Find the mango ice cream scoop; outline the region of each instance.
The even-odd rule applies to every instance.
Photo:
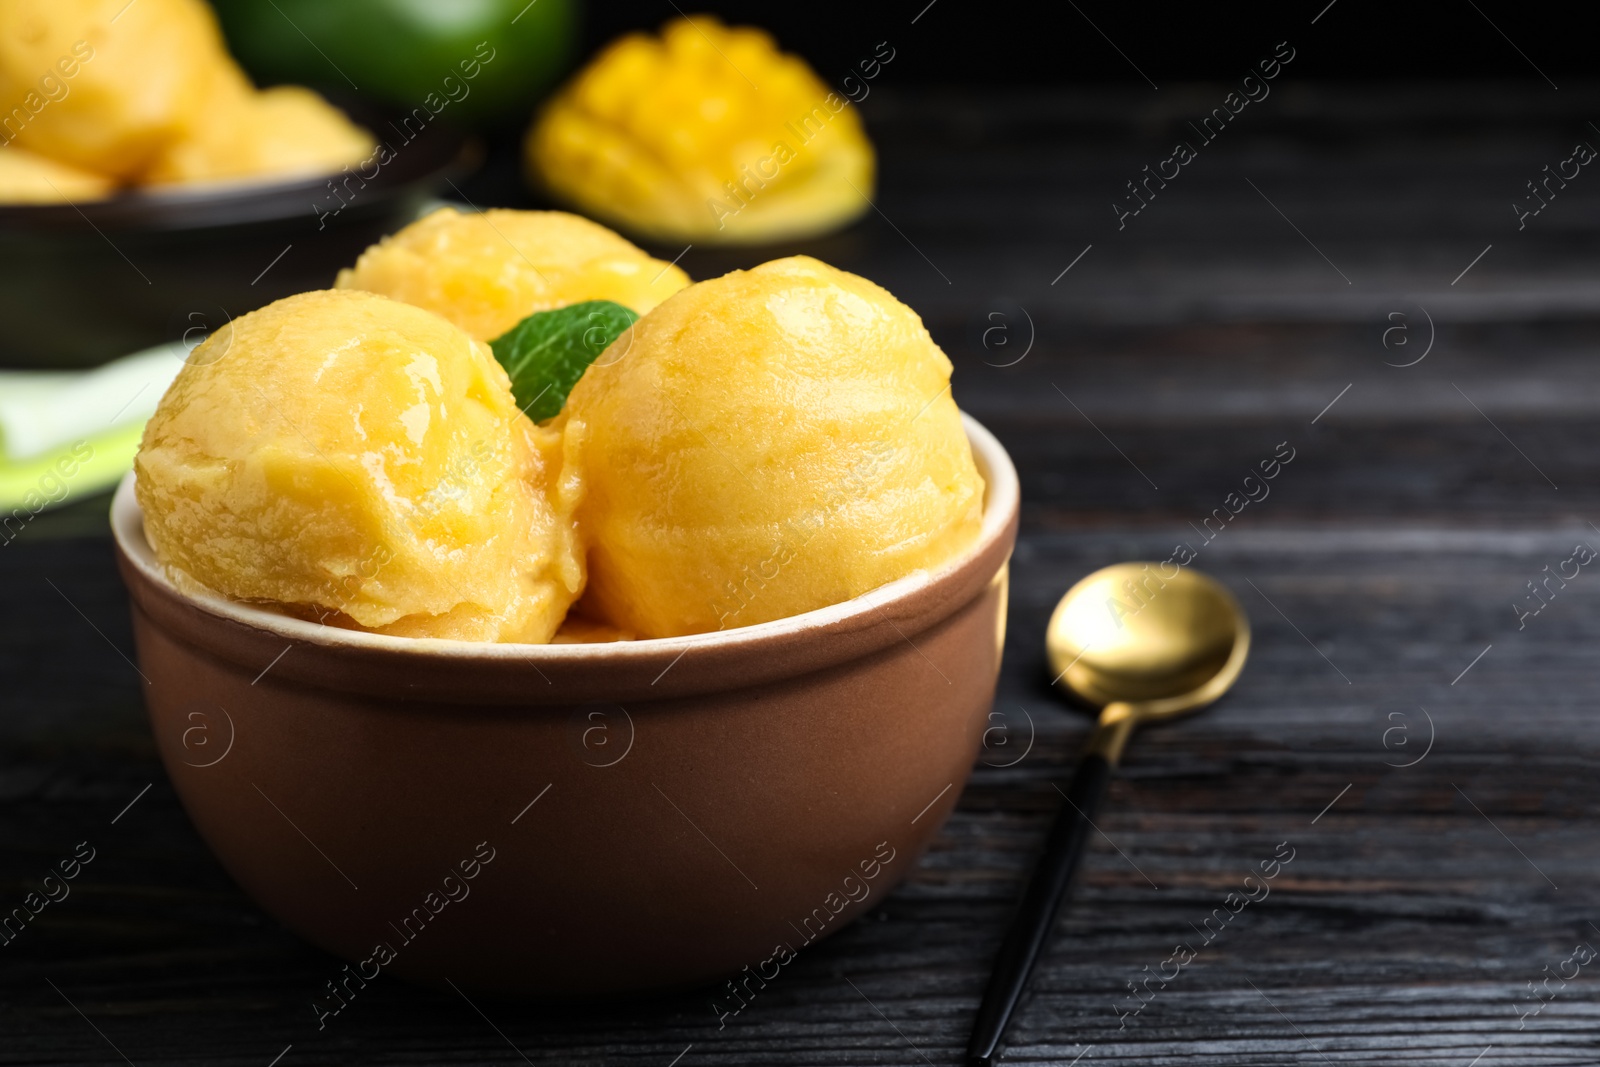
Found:
[[[210,589],[233,598],[273,604],[301,617],[390,634],[489,641],[547,642],[584,585],[584,563],[572,517],[582,490],[556,431],[538,428],[518,411],[505,373],[484,345],[434,313],[377,295],[356,291],[317,291],[289,297],[235,320],[197,346],[147,426],[135,469],[148,539],[162,563]]]
[[[952,365],[911,310],[875,284],[807,257],[791,257],[690,286],[668,299],[607,348],[573,389],[560,420],[588,486],[578,514],[590,547],[586,611],[643,638],[690,634],[775,620],[850,599],[921,569],[935,569],[972,544],[980,527],[985,491],[949,390]]]
[[[437,312],[483,342],[495,339],[532,313],[592,300],[612,300],[642,315],[688,283],[688,276],[678,267],[654,258],[605,226],[565,212],[498,209],[469,213],[442,207],[364,251],[354,266],[339,272],[336,287],[380,293]]]

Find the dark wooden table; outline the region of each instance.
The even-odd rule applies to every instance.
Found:
[[[895,94],[887,76],[867,107],[883,161],[878,209],[855,229],[807,249],[879,281],[920,311],[957,366],[956,397],[1012,450],[1025,490],[1005,667],[997,698],[1011,743],[991,745],[937,844],[908,881],[865,919],[807,952],[722,1031],[704,993],[573,1008],[479,1003],[383,981],[319,1034],[308,1000],[334,965],[255,908],[226,877],[189,826],[155,757],[132,668],[125,598],[113,570],[101,497],[42,516],[0,554],[0,902],[9,909],[82,840],[96,859],[0,956],[0,1064],[415,1064],[956,1064],[1004,922],[1087,724],[1047,689],[1040,639],[1052,603],[1073,580],[1103,563],[1198,547],[1198,565],[1231,585],[1256,624],[1253,657],[1237,689],[1209,714],[1142,735],[1114,786],[1072,908],[1011,1046],[1013,1063],[1540,1065],[1600,1063],[1600,962],[1583,962],[1599,943],[1600,565],[1581,566],[1534,616],[1528,587],[1600,539],[1600,176],[1584,170],[1521,230],[1511,204],[1581,139],[1600,146],[1600,91],[1580,85],[1334,86],[1277,81],[1120,231],[1111,203],[1227,92],[1227,86],[1146,86],[1050,95]],[[1209,543],[1195,529],[1283,442],[1295,459]],[[1215,934],[1250,871],[1291,849],[1294,858]],[[693,250],[682,261],[698,277],[768,257]],[[1180,942],[1197,951],[1181,970],[1170,960]]]

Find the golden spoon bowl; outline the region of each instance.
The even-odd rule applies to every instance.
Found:
[[[1217,699],[1235,682],[1245,664],[1250,644],[1250,628],[1245,614],[1231,593],[1217,581],[1187,568],[1169,576],[1161,572],[1171,564],[1131,562],[1113,565],[1088,575],[1069,590],[1056,607],[1046,630],[1047,653],[1057,682],[1101,713],[1101,729],[1089,746],[1115,763],[1128,733],[1137,726],[1191,712]]]

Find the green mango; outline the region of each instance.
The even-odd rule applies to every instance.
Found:
[[[526,122],[540,93],[552,86],[570,62],[577,34],[576,0],[348,0],[212,0],[233,53],[258,84],[297,83],[388,102],[406,110],[424,106],[452,125],[467,129]]]

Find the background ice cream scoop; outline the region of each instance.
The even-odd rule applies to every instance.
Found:
[[[337,287],[381,293],[440,314],[482,341],[495,339],[532,313],[591,300],[612,300],[642,314],[690,281],[682,269],[654,258],[604,226],[564,212],[500,210],[469,214],[442,207],[367,250],[353,267],[339,272]]]
[[[0,203],[55,203],[98,198],[111,192],[113,182],[104,176],[11,146],[0,147]]]
[[[214,70],[230,64],[213,11],[201,0],[143,0],[133,5],[121,0],[17,0],[0,5],[0,102],[8,114],[21,107],[23,120],[5,132],[22,147],[78,167],[124,179],[137,177],[166,145],[180,137],[204,105]]]
[[[588,492],[579,513],[591,545],[589,610],[644,638],[701,632],[777,619],[843,601],[922,568],[935,568],[969,545],[980,529],[984,490],[948,388],[952,365],[911,310],[875,284],[807,257],[792,257],[688,287],[642,319],[590,368],[570,395],[564,419],[569,443],[585,472]]]
[[[547,642],[583,585],[583,562],[570,518],[580,491],[555,432],[536,428],[516,410],[505,374],[484,346],[433,313],[364,292],[318,291],[287,298],[240,318],[207,340],[179,375],[148,425],[135,469],[148,537],[162,561],[214,590],[236,598],[277,602],[304,616],[397,635]]]
[[[144,176],[151,184],[332,173],[369,156],[374,150],[373,137],[313,91],[297,86],[279,86],[257,92],[237,72],[225,72],[214,80],[211,99],[194,122],[187,136],[166,147]]]
[[[77,181],[53,200],[91,199],[109,194],[117,181],[138,184],[274,178],[334,171],[365,158],[374,148],[373,138],[311,90],[289,85],[258,92],[227,51],[212,8],[202,0],[7,0],[0,8],[0,144],[14,143],[38,156],[99,177],[98,187]],[[0,180],[0,203],[44,201],[33,186]],[[18,172],[21,164],[14,161],[2,170]]]

